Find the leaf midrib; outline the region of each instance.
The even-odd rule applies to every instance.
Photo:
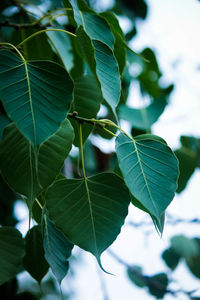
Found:
[[[88,199],[89,209],[92,226],[92,230],[93,232],[94,242],[95,246],[96,254],[95,256],[99,258],[99,252],[97,246],[96,234],[94,220],[93,216],[92,205],[91,201],[89,188],[88,186],[87,177],[84,178],[84,179],[86,190],[88,197],[87,197]]]
[[[146,177],[146,176],[143,169],[142,163],[140,158],[139,151],[137,147],[136,141],[134,140],[132,140],[134,147],[134,148],[136,151],[136,153],[139,164],[143,177],[146,187],[152,203],[154,207],[154,208],[158,215],[159,215],[158,212],[158,211],[154,202],[154,200],[151,193]]]

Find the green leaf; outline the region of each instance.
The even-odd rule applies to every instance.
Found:
[[[10,122],[9,118],[0,110],[0,141],[2,138],[4,128],[10,123]]]
[[[198,255],[200,251],[197,243],[194,239],[187,238],[186,236],[182,235],[178,235],[171,238],[171,248],[181,257],[185,258],[194,256]]]
[[[198,250],[193,256],[187,257],[186,258],[186,263],[188,267],[192,273],[192,274],[198,278],[200,278],[200,238],[193,238],[192,241],[198,246]]]
[[[178,186],[177,193],[181,193],[185,188],[189,180],[194,172],[196,167],[197,167],[197,162],[195,153],[191,151],[191,150],[184,147],[180,147],[182,148],[176,150],[175,153],[175,154],[179,161],[180,174],[178,182]]]
[[[131,201],[134,206],[145,212],[149,214],[151,218],[158,233],[160,233],[162,235],[164,227],[165,218],[165,214],[163,213],[160,217],[159,219],[154,217],[150,212],[150,211],[143,206],[136,198],[131,195]]]
[[[56,31],[48,31],[46,33],[57,53],[61,59],[63,63],[63,64],[68,72],[72,69],[73,65],[73,57],[72,48],[71,44],[70,39],[67,34],[62,32]]]
[[[61,282],[67,273],[69,268],[68,260],[71,255],[72,249],[74,245],[68,241],[61,231],[58,230],[52,222],[51,222],[46,214],[44,214],[44,242],[43,240],[44,245],[45,257],[50,266],[52,271],[56,277],[59,283],[61,284]],[[56,247],[56,251],[55,253],[55,249]]]
[[[68,74],[64,68],[53,62],[45,61],[38,61],[28,62],[24,61],[11,52],[4,50],[0,50],[0,79],[1,83],[0,90],[0,97],[4,107],[9,117],[14,121],[21,132],[32,144],[35,147],[40,144],[57,131],[61,123],[65,118],[72,99],[72,94],[73,84]]]
[[[48,272],[49,266],[44,256],[43,241],[42,234],[39,226],[34,226],[27,234],[25,239],[26,241],[26,254],[24,258],[23,263],[25,270],[29,272],[32,277],[40,283],[42,279],[46,274]]]
[[[118,64],[115,58],[111,49],[105,44],[97,40],[90,40],[90,39],[85,32],[81,26],[77,31],[77,36],[79,40],[80,46],[85,57],[91,70],[98,80],[101,87],[102,94],[105,101],[109,104],[115,114],[116,105],[117,106],[120,98],[121,88],[121,84],[119,71]]]
[[[123,32],[119,24],[117,17],[113,14],[109,12],[105,12],[101,14],[100,14],[107,22],[109,25],[115,40],[114,45],[114,54],[117,60],[119,66],[120,74],[122,74],[125,66],[126,66],[126,51],[125,40]]]
[[[30,210],[34,199],[41,190],[46,188],[53,182],[63,166],[65,159],[71,149],[74,136],[70,122],[66,119],[56,133],[39,146],[37,154],[37,167],[36,164],[32,146],[28,141],[19,131],[13,123],[4,130],[4,135],[0,145],[0,168],[4,178],[13,189],[19,193],[27,196]]]
[[[111,245],[119,234],[125,218],[128,212],[128,207],[130,199],[128,191],[121,178],[113,173],[102,173],[85,179],[65,179],[57,181],[48,189],[46,196],[46,202],[47,208],[50,218],[54,221],[56,226],[63,232],[70,241],[87,251],[91,252],[96,258],[101,267],[100,259],[101,253]]]
[[[170,248],[165,250],[162,254],[162,258],[170,269],[172,270],[176,270],[174,269],[176,268],[178,264],[180,259],[180,255],[178,255],[176,251],[174,250],[176,249],[174,249],[170,247]]]
[[[164,297],[167,292],[167,288],[169,281],[167,275],[165,273],[161,273],[151,277],[148,277],[147,284],[148,284],[149,292],[158,299],[160,299]]]
[[[77,112],[78,112],[78,116],[90,119],[91,118],[96,118],[97,112],[99,111],[101,102],[102,100],[102,96],[101,91],[94,77],[89,75],[85,75],[76,79],[74,82],[74,89],[72,109]],[[74,144],[75,146],[79,146],[80,141],[79,140],[79,123],[75,120],[71,120],[73,126],[75,131],[75,137]],[[90,133],[94,127],[90,124],[84,123],[83,128],[83,141],[85,141]]]
[[[22,264],[22,260],[25,253],[24,244],[24,243],[23,239],[19,231],[14,228],[5,226],[0,228],[0,281],[0,285],[4,283],[16,275],[21,264]]]
[[[165,99],[161,99],[155,101],[151,104],[149,106],[138,109],[136,109],[129,107],[125,105],[121,105],[119,108],[119,117],[129,122],[130,122],[131,126],[132,126],[136,128],[145,130],[149,130],[153,124],[154,123],[155,123],[163,112],[167,103]]]
[[[159,138],[153,135],[148,135],[146,139],[144,134],[133,139],[121,132],[116,139],[116,151],[119,163],[119,166],[122,172],[125,182],[131,193],[143,206],[146,209],[159,221],[165,210],[172,200],[177,186],[178,172],[178,161],[170,148],[164,143],[160,142]]]
[[[88,7],[87,7],[85,3],[83,5],[83,1],[69,0],[70,3],[73,10],[75,22],[77,23],[78,27],[83,26],[84,30],[90,38],[92,40],[96,40],[100,41],[108,46],[112,49],[114,48],[114,38],[109,26],[105,19],[98,15]]]
[[[128,267],[127,272],[129,278],[136,286],[141,287],[141,288],[146,286],[147,285],[147,281],[145,277],[146,276],[143,276],[142,268],[139,266],[133,265],[135,266],[132,266]]]

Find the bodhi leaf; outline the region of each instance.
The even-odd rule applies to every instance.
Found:
[[[101,91],[94,77],[89,75],[85,75],[75,80],[74,85],[73,102],[72,106],[73,110],[74,111],[78,112],[78,116],[90,119],[92,118],[96,118],[97,112],[99,111],[101,102],[102,100],[102,96]],[[75,137],[74,144],[75,146],[79,146],[79,134],[78,132],[79,124],[77,121],[71,120],[73,126],[75,131]],[[85,141],[93,128],[94,127],[90,124],[85,123],[83,127],[83,141]]]
[[[73,84],[66,70],[56,63],[48,61],[38,61],[28,62],[9,51],[1,50],[0,53],[0,80],[1,84],[0,89],[0,98],[8,115],[16,124],[19,129],[23,134],[32,144],[35,147],[44,141],[56,131],[57,131],[61,123],[65,118],[72,99],[72,94]]]
[[[134,206],[145,212],[149,214],[154,224],[155,228],[159,234],[160,233],[162,235],[164,227],[165,217],[165,213],[163,213],[159,219],[158,219],[151,214],[136,198],[131,195],[131,201]]]
[[[153,123],[155,123],[163,112],[167,103],[165,99],[161,99],[155,101],[151,104],[148,106],[143,108],[137,109],[132,108],[125,105],[121,105],[119,108],[119,117],[129,122],[134,127],[139,129],[148,130],[150,129]]]
[[[119,24],[118,20],[115,15],[109,12],[105,12],[100,15],[108,22],[108,23],[112,32],[114,36],[115,41],[114,44],[114,54],[117,60],[119,66],[120,74],[122,74],[125,66],[126,64],[126,51],[125,40],[123,32]]]
[[[27,234],[25,239],[26,241],[26,254],[24,258],[23,263],[25,270],[29,272],[32,277],[40,283],[42,279],[46,274],[48,272],[49,266],[44,256],[43,241],[42,234],[40,228],[40,226],[34,226]]]
[[[58,281],[61,285],[61,282],[67,273],[69,268],[68,260],[71,255],[71,252],[74,245],[68,241],[61,231],[58,230],[55,226],[49,219],[47,215],[48,214],[44,214],[44,226],[43,224],[44,230],[44,238],[43,242],[45,254],[45,257]],[[56,248],[56,253],[55,250],[55,246]]]
[[[21,264],[22,264],[22,260],[25,253],[24,241],[19,231],[14,228],[5,226],[0,228],[0,281],[0,285],[4,283],[16,275]]]
[[[0,145],[0,168],[4,178],[13,189],[19,193],[28,196],[28,205],[30,209],[34,199],[41,190],[49,186],[55,179],[63,165],[66,157],[71,149],[74,136],[70,122],[66,119],[56,133],[39,146],[37,153],[37,169],[35,163],[35,159],[33,149],[31,144],[19,131],[13,123],[4,130],[4,135]]]
[[[134,140],[123,133],[120,133],[116,139],[116,151],[119,163],[119,166],[122,172],[125,181],[131,193],[143,206],[146,209],[159,221],[162,217],[163,213],[172,200],[177,186],[178,172],[178,161],[172,151],[162,139],[153,135],[145,135],[137,136]]]
[[[87,251],[91,252],[96,258],[101,267],[100,257],[103,251],[109,247],[114,241],[120,232],[122,226],[128,211],[128,207],[130,200],[129,193],[121,178],[113,173],[102,173],[85,179],[65,179],[57,181],[47,190],[46,199],[47,208],[50,218],[54,221],[56,226],[63,232],[70,241]]]
[[[69,0],[70,4],[73,9],[74,17],[75,22],[76,22],[78,27],[83,26],[84,30],[87,34],[91,40],[96,40],[100,41],[108,46],[112,49],[114,48],[114,38],[109,26],[105,19],[101,17],[101,16],[97,14],[88,7],[86,5],[83,1]]]
[[[79,40],[80,46],[85,57],[92,72],[96,76],[101,87],[102,94],[105,101],[109,104],[115,114],[116,105],[117,106],[120,98],[121,88],[121,83],[120,79],[119,68],[116,60],[111,49],[105,44],[97,40],[90,40],[90,39],[85,32],[81,26],[77,31],[77,36]]]

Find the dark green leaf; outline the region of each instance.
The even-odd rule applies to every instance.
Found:
[[[178,264],[180,259],[180,255],[178,255],[174,249],[170,247],[170,248],[165,250],[162,254],[162,258],[170,269],[172,270],[176,270],[174,269],[176,268]]]
[[[67,72],[62,67],[55,63],[47,61],[38,61],[28,62],[24,61],[11,52],[4,50],[0,50],[0,79],[1,83],[0,90],[0,97],[8,115],[16,124],[19,129],[23,134],[35,147],[40,144],[57,131],[61,123],[65,118],[72,99],[72,94],[73,84]]]
[[[0,141],[2,138],[4,128],[10,123],[10,122],[9,118],[0,110]]]
[[[24,244],[24,242],[21,235],[18,230],[14,228],[5,226],[0,228],[0,281],[0,285],[7,281],[16,275],[21,264],[22,264],[22,260],[25,253]]]
[[[40,283],[42,279],[46,274],[48,272],[49,266],[45,259],[44,255],[43,242],[42,234],[39,226],[34,226],[27,234],[25,239],[26,241],[26,254],[23,261],[24,266],[25,270],[29,272],[32,277]]]
[[[196,156],[195,158],[195,153],[184,147],[181,147],[181,148],[175,151],[176,157],[178,158],[179,162],[180,174],[178,182],[178,186],[177,193],[178,193],[182,192],[185,188],[189,179],[190,179],[197,165]]]
[[[154,216],[159,222],[165,210],[172,200],[177,186],[178,172],[178,161],[170,148],[164,143],[159,140],[159,138],[153,135],[146,135],[138,136],[133,140],[122,132],[116,139],[116,151],[120,168],[124,177],[125,182],[133,196],[142,204],[144,208],[148,210],[150,214]]]
[[[164,297],[167,292],[167,288],[169,281],[167,275],[165,273],[161,273],[151,277],[148,277],[147,284],[148,284],[149,292],[158,299],[160,299]]]
[[[35,158],[32,146],[19,131],[14,124],[9,125],[5,130],[3,140],[1,141],[0,154],[0,168],[3,176],[10,186],[16,191],[28,197],[29,208],[31,208],[34,199],[40,191],[51,184],[59,173],[64,163],[64,161],[71,148],[74,136],[70,122],[66,119],[56,133],[43,143],[40,146],[38,150],[36,160]],[[37,162],[37,168],[35,162]]]
[[[71,255],[72,247],[73,249],[73,244],[68,241],[61,231],[58,230],[52,222],[51,222],[46,214],[44,214],[44,242],[43,240],[44,245],[45,257],[50,266],[52,271],[56,277],[59,283],[61,284],[61,282],[67,273],[69,267],[68,260]]]
[[[167,103],[165,99],[161,99],[155,101],[151,104],[148,106],[143,108],[137,109],[132,108],[125,105],[121,105],[119,108],[119,117],[129,122],[133,127],[149,131],[154,122],[155,123],[163,112]]]
[[[94,254],[101,266],[100,258],[101,253],[113,243],[120,231],[128,211],[128,207],[130,199],[128,191],[123,182],[118,176],[113,173],[102,173],[95,176],[84,179],[65,179],[55,182],[48,190],[46,196],[46,203],[50,218],[54,221],[56,225],[66,236],[71,242],[88,251]]]
[[[72,109],[77,112],[78,112],[78,116],[90,119],[91,118],[96,118],[97,112],[99,111],[101,102],[102,100],[102,96],[101,91],[94,77],[89,75],[86,75],[76,79],[74,82],[74,89]],[[72,124],[74,128],[75,132],[75,137],[74,144],[75,146],[79,146],[79,123],[76,121],[72,121]],[[89,124],[85,123],[84,122],[83,129],[83,141],[85,141],[93,128],[93,126]]]

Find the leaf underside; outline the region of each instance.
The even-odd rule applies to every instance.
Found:
[[[128,211],[128,207],[130,199],[128,191],[123,182],[118,176],[113,173],[102,173],[95,176],[84,179],[65,179],[55,182],[48,190],[46,196],[46,203],[50,218],[54,221],[56,225],[66,236],[71,242],[92,253],[100,264],[100,256],[103,251],[113,243],[120,231]]]
[[[134,197],[155,217],[160,220],[166,208],[172,200],[177,187],[178,171],[178,161],[177,159],[171,150],[166,144],[161,142],[157,137],[150,135],[146,139],[144,135],[136,137],[134,140],[122,133],[116,138],[116,151],[120,168],[124,177],[126,184]]]

